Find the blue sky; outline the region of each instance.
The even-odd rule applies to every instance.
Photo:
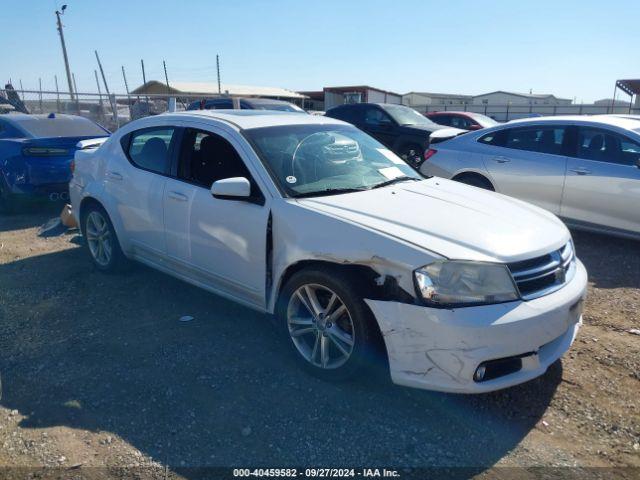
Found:
[[[131,89],[141,83],[140,58],[144,58],[148,79],[163,79],[162,60],[166,59],[170,81],[215,81],[215,54],[221,54],[222,83],[277,86],[298,90],[320,89],[325,86],[366,84],[402,93],[410,90],[475,94],[501,89],[524,92],[549,93],[586,102],[611,96],[616,78],[640,78],[640,57],[636,49],[640,42],[640,1],[542,0],[529,1],[325,0],[185,0],[123,1],[69,0],[64,22],[71,67],[81,91],[96,91],[93,70],[97,67],[93,50],[99,50],[111,91],[124,92],[121,69],[124,64]],[[55,73],[61,86],[66,81],[53,11],[63,3],[55,0],[21,0],[3,4],[0,19],[0,38],[4,53],[0,63],[1,81],[22,79],[25,89],[36,87],[41,76],[44,87],[53,89]]]

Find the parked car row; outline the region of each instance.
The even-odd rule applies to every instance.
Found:
[[[89,258],[99,271],[116,271],[133,259],[272,316],[295,361],[314,374],[333,381],[356,376],[372,365],[387,365],[396,384],[453,392],[478,393],[507,387],[538,377],[570,347],[580,326],[587,279],[585,268],[576,257],[568,228],[549,211],[511,198],[438,177],[424,178],[387,147],[400,145],[388,140],[386,145],[352,125],[333,118],[282,112],[257,112],[249,110],[197,110],[139,119],[123,126],[98,148],[78,149],[69,190],[74,213],[83,234]],[[352,109],[381,134],[394,129],[424,148],[431,123],[413,111],[381,105],[374,114],[363,107]]]

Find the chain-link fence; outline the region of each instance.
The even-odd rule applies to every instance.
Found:
[[[204,95],[184,94],[177,95],[146,94],[142,95],[132,94],[121,94],[75,93],[48,91],[0,89],[0,114],[15,111],[33,114],[63,113],[83,116],[92,120],[113,131],[132,120],[165,112],[169,110],[178,111],[186,110],[189,105],[194,102],[199,102],[205,98],[213,98],[217,95]]]

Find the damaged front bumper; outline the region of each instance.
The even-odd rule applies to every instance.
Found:
[[[577,259],[577,270],[572,280],[560,290],[535,300],[453,309],[439,309],[391,301],[365,300],[378,322],[386,344],[392,381],[399,385],[457,393],[481,393],[509,387],[538,377],[569,349],[582,323],[582,306],[586,294],[587,274],[581,262]],[[489,366],[510,364],[511,368],[501,371],[499,367],[489,378],[481,381],[474,380],[474,375],[482,363],[505,358],[505,362],[490,362]]]

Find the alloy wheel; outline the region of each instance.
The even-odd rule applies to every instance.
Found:
[[[101,213],[95,210],[89,213],[86,222],[86,240],[92,256],[99,265],[105,267],[110,263],[113,253],[113,248],[111,232],[107,221]]]
[[[299,353],[311,364],[322,369],[335,369],[345,364],[352,355],[355,342],[355,331],[352,318],[345,304],[335,292],[325,286],[314,284],[305,284],[298,288],[290,298],[287,310],[287,323],[290,336]]]

